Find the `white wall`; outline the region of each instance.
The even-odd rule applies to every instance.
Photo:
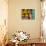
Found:
[[[15,32],[19,30],[22,31],[26,31],[26,32],[31,34],[31,38],[39,38],[40,36],[40,23],[41,17],[40,13],[41,15],[40,10],[40,0],[9,0],[9,15],[8,19],[9,25],[8,23],[9,32],[8,30],[9,35],[14,34],[12,33],[17,33]],[[35,9],[35,20],[22,20],[21,17],[21,9]]]

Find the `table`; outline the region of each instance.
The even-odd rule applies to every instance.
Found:
[[[9,42],[4,46],[15,46],[15,43],[11,42]]]
[[[17,44],[19,46],[46,46],[46,42],[41,41],[40,39],[30,39],[32,40],[27,40],[27,42],[21,41]],[[5,46],[16,46],[16,44],[17,43],[10,42]]]
[[[22,41],[18,43],[18,46],[46,46],[46,42],[44,42],[39,39],[35,39],[33,40],[29,40],[26,42]]]

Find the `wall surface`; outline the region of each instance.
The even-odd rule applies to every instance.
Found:
[[[27,31],[25,32],[30,33],[32,39],[33,38],[39,38],[40,36],[40,23],[41,17],[40,13],[41,15],[40,10],[40,0],[9,0],[9,10],[8,23],[9,21],[8,26],[8,28],[9,32],[8,30],[9,36],[14,33],[17,33],[15,32],[19,30],[22,31]],[[21,9],[35,9],[35,20],[22,20],[21,17]]]

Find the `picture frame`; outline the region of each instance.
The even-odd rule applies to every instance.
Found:
[[[35,18],[35,9],[22,9],[21,11],[22,15],[21,13],[22,17],[22,19],[27,19],[34,20]]]

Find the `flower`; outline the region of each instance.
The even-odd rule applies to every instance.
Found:
[[[17,36],[20,41],[26,40],[29,39],[29,35],[25,32],[22,31],[18,33]]]
[[[22,31],[18,31],[16,35],[15,33],[13,36],[14,38],[14,42],[16,40],[21,41],[25,41],[29,39],[30,38],[30,34],[26,34],[28,33]]]

